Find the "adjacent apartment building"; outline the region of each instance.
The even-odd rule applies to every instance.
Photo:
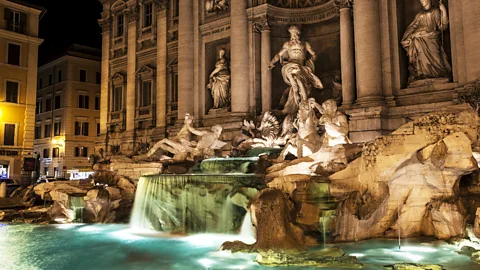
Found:
[[[88,177],[93,171],[89,162],[89,155],[94,153],[94,149],[96,137],[99,132],[100,114],[100,97],[101,67],[100,60],[101,50],[78,45],[72,45],[63,56],[38,68],[38,87],[36,103],[35,138],[35,152],[40,155],[40,175],[71,179],[79,179]]]
[[[0,0],[0,22],[0,177],[18,179],[24,184],[30,183],[33,171],[35,171],[34,152],[34,131],[37,66],[38,62],[38,48],[43,40],[38,37],[40,20],[45,11],[43,8],[31,5],[25,2],[16,0]]]

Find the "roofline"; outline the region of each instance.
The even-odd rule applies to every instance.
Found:
[[[73,55],[64,54],[64,55],[57,58],[39,67],[38,68],[38,72],[40,72],[50,67],[58,64],[69,59],[69,58],[73,58],[86,61],[96,62],[99,64],[101,64],[101,60],[96,60],[94,59],[81,57]]]
[[[47,9],[39,5],[37,5],[21,0],[7,0],[5,1],[10,2],[21,5],[31,8],[35,9],[41,12],[39,16],[39,20],[41,20],[46,13],[47,11]]]

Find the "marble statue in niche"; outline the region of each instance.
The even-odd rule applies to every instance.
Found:
[[[319,89],[323,89],[323,85],[319,78],[314,74],[315,70],[314,62],[316,59],[316,54],[313,50],[308,42],[304,42],[300,40],[300,29],[296,26],[291,26],[288,31],[290,32],[290,41],[285,42],[281,50],[274,57],[271,61],[269,69],[274,69],[276,62],[280,61],[282,68],[281,72],[284,80],[289,87],[286,91],[289,91],[287,100],[282,111],[285,114],[293,116],[298,112],[299,105],[302,101],[306,101],[309,97],[312,86]],[[309,58],[307,58],[307,53],[311,54]]]
[[[218,53],[218,59],[216,63],[215,68],[211,73],[209,77],[209,84],[205,87],[210,90],[214,102],[213,109],[228,108],[230,105],[230,69],[228,61],[225,55],[227,50],[221,48]]]
[[[216,13],[223,11],[227,11],[229,8],[229,0],[205,0],[205,11],[207,14]]]
[[[438,8],[433,6],[431,0],[420,0],[423,10],[416,15],[414,20],[407,28],[402,39],[401,43],[407,53],[409,60],[409,69],[410,75],[409,80],[409,84],[419,80],[434,78],[446,78],[450,77],[451,71],[451,67],[448,61],[447,56],[443,48],[442,39],[442,32],[448,28],[448,18],[447,11],[441,0]]]

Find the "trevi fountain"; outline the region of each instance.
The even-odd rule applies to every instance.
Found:
[[[327,56],[315,50],[319,46],[302,36],[302,24],[291,24],[283,28],[290,37],[261,64],[279,80],[272,85],[283,85],[287,88],[273,90],[281,93],[280,106],[240,120],[233,136],[225,136],[226,127],[220,122],[200,127],[194,113],[186,112],[177,121],[177,132],[145,147],[144,151],[135,154],[113,155],[103,148],[92,158],[95,174],[86,181],[62,181],[43,183],[17,189],[10,195],[23,203],[24,207],[16,210],[0,210],[0,269],[268,269],[275,266],[291,269],[480,269],[480,199],[479,82],[474,82],[456,90],[455,102],[436,107],[425,113],[413,106],[418,112],[388,131],[368,133],[369,125],[372,131],[378,130],[375,123],[388,122],[391,117],[377,109],[394,100],[380,101],[375,91],[374,59],[356,55],[363,53],[361,44],[374,42],[364,28],[372,14],[359,14],[370,6],[387,5],[391,1],[355,0],[325,1],[319,7],[334,6],[340,10],[342,80],[325,81],[318,71]],[[430,94],[398,95],[397,104],[420,104],[405,101],[425,98],[433,103],[436,90],[443,95],[447,86],[459,76],[458,63],[451,65],[452,53],[445,53],[444,34],[453,23],[442,1],[392,1],[420,7],[400,34],[396,48],[405,62],[404,91],[428,90]],[[232,50],[219,46],[210,69],[206,70],[205,92],[211,95],[213,102],[209,112],[226,115],[234,109],[235,60],[228,55]],[[344,46],[343,34],[352,30],[349,23],[352,7],[355,26],[355,71],[348,63],[353,60]],[[238,7],[237,0],[227,1],[205,1],[206,13],[224,12]],[[352,98],[352,86],[349,76],[357,77],[357,103]],[[458,22],[458,4],[471,1],[449,0]],[[315,94],[328,89],[332,95],[320,98]],[[263,7],[273,8],[272,0]],[[301,10],[313,9],[306,4]]]

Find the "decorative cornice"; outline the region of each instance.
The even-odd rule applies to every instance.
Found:
[[[221,19],[209,22],[204,24],[199,27],[201,35],[202,34],[206,32],[214,30],[221,27],[229,27],[230,25],[230,17],[226,17]]]
[[[326,21],[337,17],[338,12],[332,0],[323,4],[307,8],[299,8],[295,9],[278,7],[266,4],[247,9],[247,15],[250,20],[260,22],[268,19],[269,25],[280,24],[311,24]]]

